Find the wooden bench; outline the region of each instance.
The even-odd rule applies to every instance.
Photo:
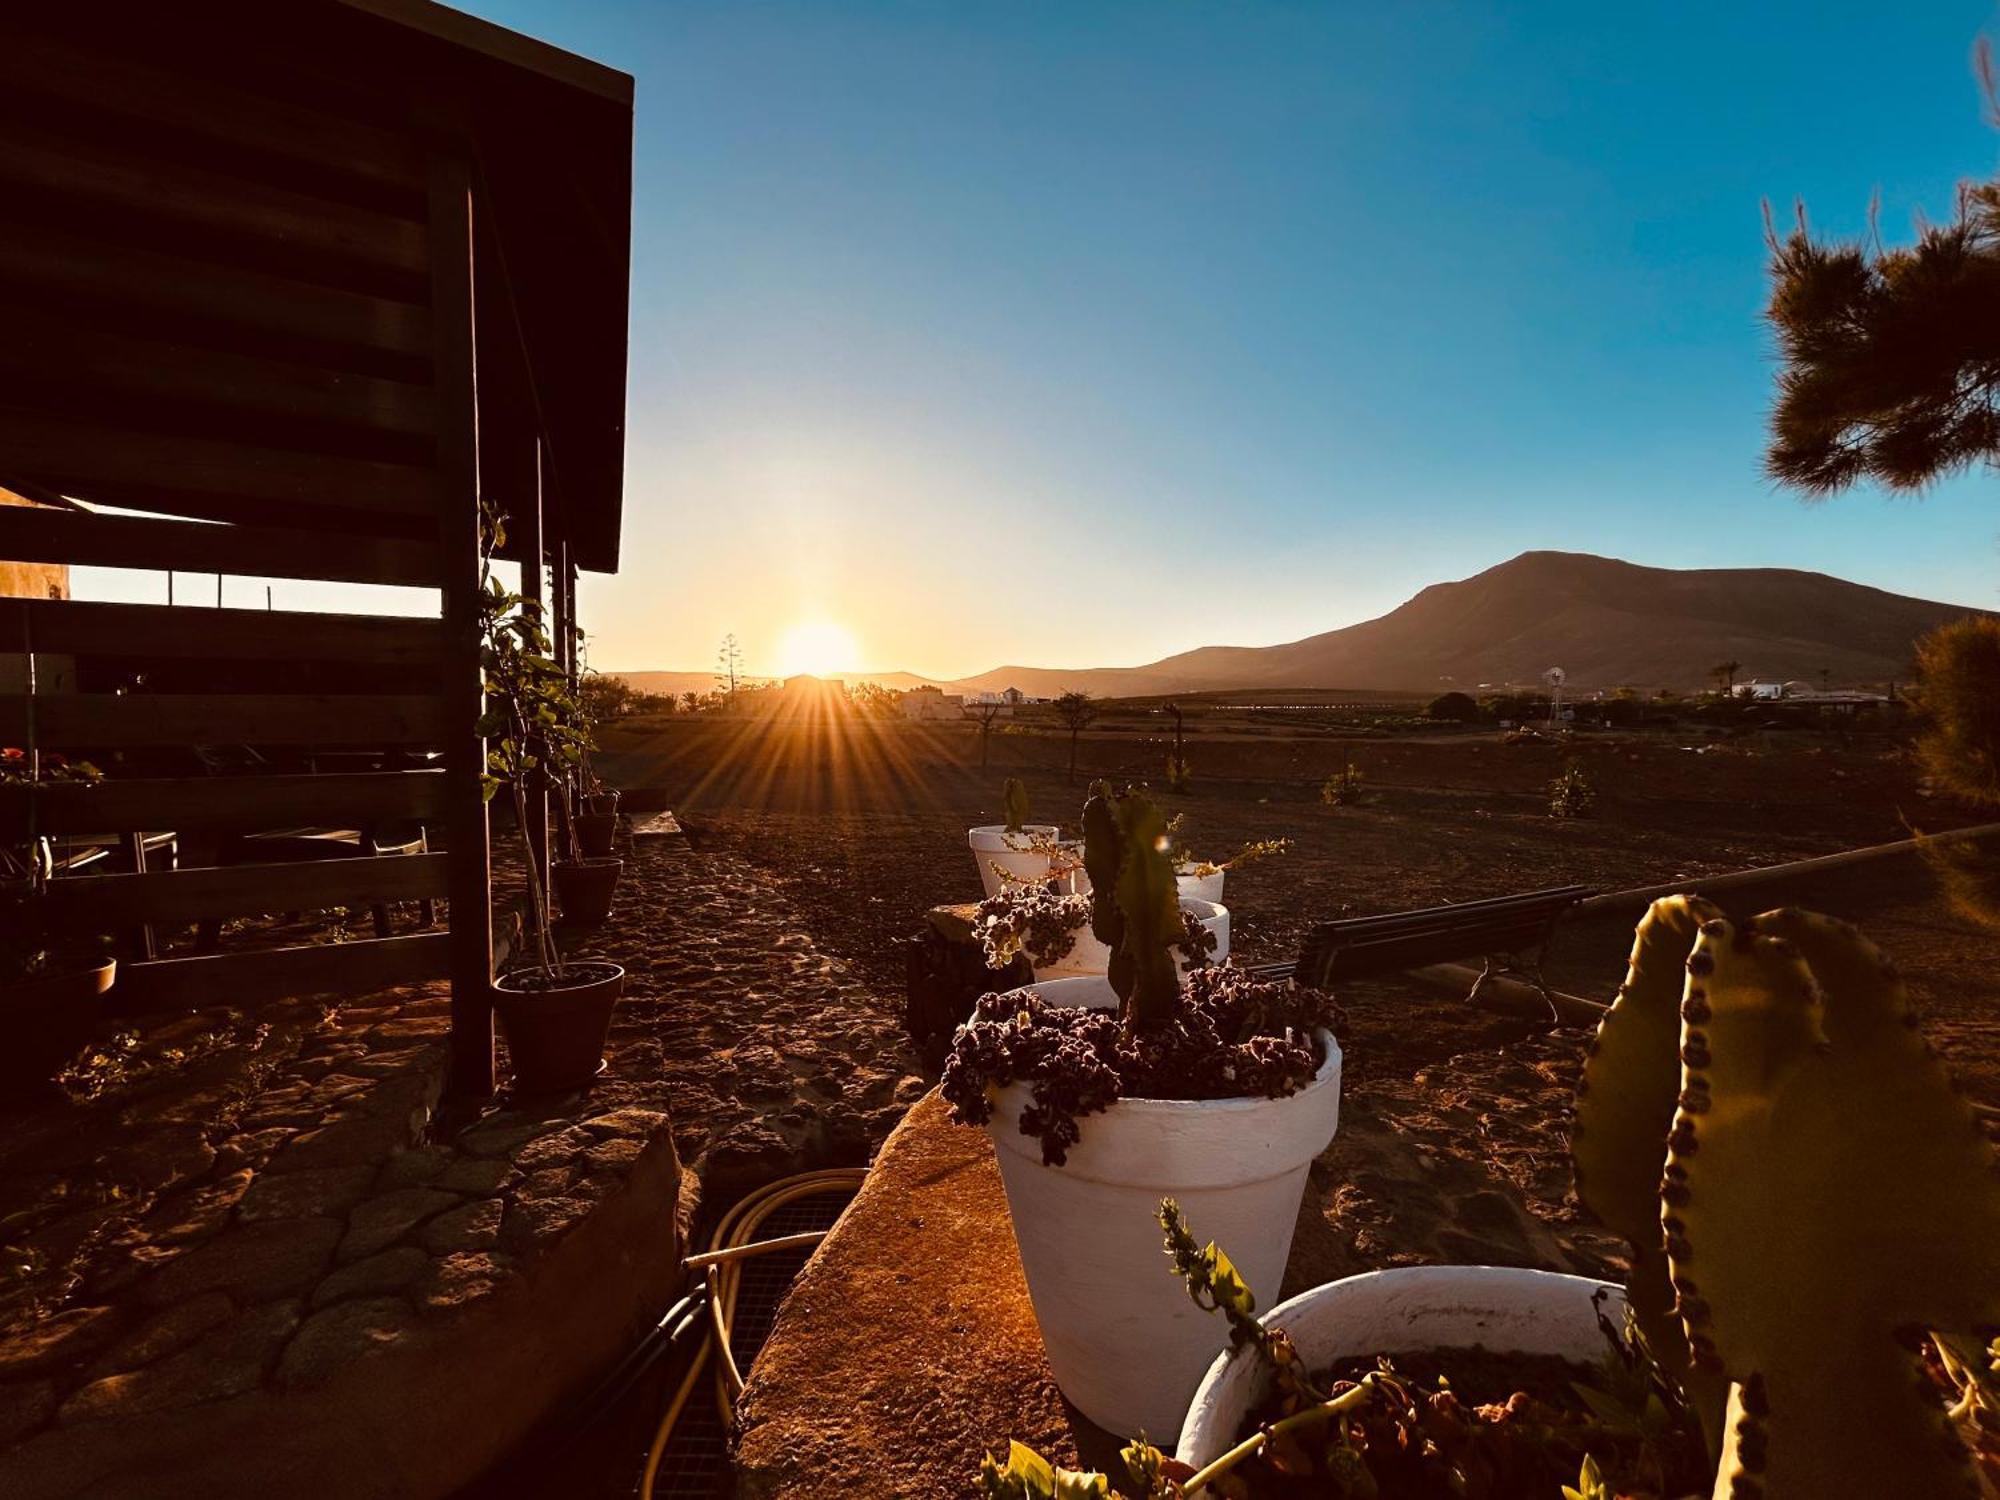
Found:
[[[1505,975],[1526,980],[1548,1000],[1550,992],[1541,971],[1552,929],[1561,916],[1592,892],[1585,886],[1571,885],[1464,903],[1321,923],[1308,933],[1296,963],[1254,966],[1262,974],[1293,977],[1298,983],[1331,990],[1345,982],[1477,957],[1484,965],[1467,999],[1474,999],[1487,980]]]

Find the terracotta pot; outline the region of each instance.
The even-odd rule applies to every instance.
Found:
[[[1339,1279],[1276,1305],[1260,1321],[1288,1331],[1308,1367],[1316,1370],[1344,1359],[1479,1345],[1500,1352],[1558,1356],[1590,1365],[1606,1353],[1595,1296],[1606,1293],[1603,1313],[1615,1327],[1623,1323],[1624,1288],[1592,1278],[1528,1269],[1446,1265],[1390,1269]],[[1245,1415],[1269,1388],[1268,1370],[1252,1357],[1218,1356],[1195,1394],[1180,1432],[1176,1457],[1200,1469],[1233,1446]]]
[[[1262,1307],[1276,1300],[1310,1164],[1336,1134],[1342,1053],[1330,1034],[1319,1034],[1326,1058],[1315,1078],[1290,1097],[1184,1101],[1126,1098],[1081,1120],[1081,1139],[1060,1168],[1044,1165],[1038,1141],[1018,1129],[1032,1089],[1021,1082],[996,1091],[990,1126],[1017,1245],[1052,1373],[1063,1394],[1090,1420],[1119,1437],[1176,1433],[1203,1373],[1228,1344],[1227,1322],[1196,1307],[1163,1260],[1156,1212],[1162,1196],[1176,1197],[1196,1234],[1225,1246]],[[1104,978],[1076,978],[1031,986],[1049,1003],[1110,1009],[1118,1002]]]
[[[609,915],[615,889],[622,873],[623,860],[615,857],[597,857],[571,861],[557,861],[552,868],[552,880],[560,903],[563,920],[574,926],[595,927],[606,921]]]
[[[615,817],[618,813],[621,793],[617,790],[609,790],[588,795],[583,799],[584,811],[587,815]]]
[[[522,1095],[552,1094],[586,1087],[598,1073],[614,1007],[622,991],[626,971],[620,966],[600,959],[567,963],[562,980],[554,987],[527,987],[523,981],[547,979],[549,972],[538,967],[519,969],[494,981],[494,1005],[512,1064],[515,1090]]]
[[[582,813],[573,820],[577,842],[584,856],[590,858],[603,858],[611,855],[617,822],[616,814]]]
[[[60,1067],[85,1045],[100,1014],[100,998],[112,987],[116,976],[115,959],[91,967],[32,979],[0,990],[0,1090],[9,1093],[46,1084]]]

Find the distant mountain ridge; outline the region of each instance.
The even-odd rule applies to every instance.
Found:
[[[1296,641],[1267,647],[1206,646],[1138,667],[1070,669],[1005,666],[942,686],[951,691],[982,691],[1014,686],[1039,697],[1077,688],[1101,697],[1251,688],[1342,688],[1424,692],[1534,683],[1550,666],[1562,666],[1574,688],[1702,688],[1719,662],[1740,662],[1739,680],[1818,680],[1824,671],[1836,685],[1890,681],[1910,676],[1913,642],[1941,623],[1983,610],[1909,597],[1817,573],[1777,568],[1672,570],[1579,553],[1532,550],[1464,580],[1433,584],[1384,616]]]

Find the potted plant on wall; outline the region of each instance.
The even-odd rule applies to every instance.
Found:
[[[1150,1214],[1162,1191],[1172,1191],[1229,1232],[1250,1283],[1271,1295],[1282,1274],[1309,1164],[1333,1136],[1338,1116],[1340,1052],[1334,1036],[1338,1010],[1327,995],[1211,963],[1180,977],[1172,949],[1185,935],[1161,812],[1142,796],[1100,794],[1084,807],[1085,855],[1093,882],[1090,928],[1111,953],[1106,976],[1053,981],[985,998],[955,1037],[940,1088],[958,1120],[991,1129],[1029,1288],[1058,1385],[1093,1422],[1120,1434],[1172,1432],[1222,1336],[1155,1274],[1159,1247]]]
[[[116,961],[104,935],[65,927],[51,919],[47,888],[55,870],[51,841],[37,833],[30,800],[29,836],[23,843],[0,850],[0,1099],[45,1090],[57,1070],[86,1043],[98,1018],[102,998],[116,980]],[[55,782],[95,783],[101,775],[90,763],[11,747],[0,751],[0,785],[25,788],[31,800],[36,787]]]
[[[481,616],[485,711],[479,726],[489,749],[482,787],[489,800],[503,788],[511,790],[524,850],[529,901],[528,926],[533,961],[517,965],[495,980],[495,1008],[513,1065],[516,1090],[524,1094],[554,1093],[584,1086],[596,1074],[625,973],[621,965],[598,959],[565,959],[552,931],[548,899],[527,833],[529,786],[552,772],[562,779],[578,765],[588,741],[565,673],[552,656],[539,602],[510,591],[491,571],[492,554],[504,541],[503,521],[489,513],[483,517]]]
[[[1987,1139],[1918,1028],[1896,969],[1848,924],[1788,908],[1737,924],[1703,901],[1676,896],[1655,904],[1637,932],[1629,978],[1602,1022],[1578,1089],[1571,1150],[1580,1198],[1599,1219],[1631,1240],[1631,1276],[1623,1290],[1548,1272],[1457,1265],[1401,1269],[1342,1279],[1285,1302],[1257,1323],[1251,1296],[1214,1244],[1199,1250],[1171,1205],[1162,1205],[1170,1251],[1197,1304],[1227,1316],[1234,1352],[1218,1359],[1194,1397],[1174,1459],[1134,1445],[1126,1483],[1073,1475],[1071,1493],[1132,1497],[1338,1495],[1557,1495],[1553,1474],[1578,1474],[1562,1495],[1847,1500],[1991,1493],[1999,1465],[2000,1188]],[[1021,1449],[988,1468],[987,1492],[1037,1496],[1044,1464]],[[1494,1453],[1540,1462],[1536,1485],[1496,1488]],[[1586,1363],[1597,1355],[1601,1376],[1550,1379],[1549,1359]],[[1405,1379],[1416,1370],[1450,1375],[1452,1392]],[[1463,1462],[1464,1444],[1486,1443],[1486,1463]]]
[[[1054,825],[1028,823],[1029,801],[1024,785],[1016,778],[1008,778],[1003,785],[1003,824],[972,827],[967,836],[987,898],[998,894],[1010,884],[1039,884],[1050,879],[1052,859],[1061,830]]]

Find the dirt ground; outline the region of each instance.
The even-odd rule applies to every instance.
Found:
[[[1251,839],[1291,838],[1292,851],[1229,876],[1233,951],[1246,962],[1290,958],[1315,921],[1574,883],[1610,891],[1804,858],[1967,822],[1924,797],[1901,745],[1890,738],[1795,734],[1721,742],[1658,733],[1507,745],[1495,733],[1357,740],[1311,735],[1188,741],[1196,779],[1188,795],[1154,794],[1178,813],[1199,852],[1220,859]],[[674,805],[699,848],[727,849],[770,872],[823,951],[848,959],[884,1008],[899,1006],[904,975],[896,941],[914,932],[929,906],[979,895],[964,829],[996,819],[1002,778],[1021,776],[1039,819],[1073,825],[1088,775],[1152,776],[1163,742],[1085,736],[1073,785],[1063,738],[995,735],[982,772],[976,735],[948,726],[708,723],[667,726],[613,739],[605,774]],[[1289,1278],[1294,1287],[1373,1267],[1438,1260],[1540,1265],[1608,1275],[1620,1264],[1616,1243],[1583,1221],[1570,1191],[1565,1122],[1586,1036],[1480,1012],[1412,980],[1354,986],[1341,1135],[1316,1166]],[[1904,968],[1938,1046],[1975,1100],[2000,1107],[2000,1020],[1989,1000],[2000,939],[1949,909],[1920,860],[1907,856],[1757,889],[1722,903],[1740,913],[1799,903],[1857,920]],[[1625,966],[1630,918],[1571,922],[1558,933],[1547,974],[1560,989],[1608,1000]],[[1568,763],[1582,764],[1599,797],[1590,817],[1556,820],[1547,813],[1547,783]],[[1359,806],[1324,806],[1319,783],[1348,761],[1363,769],[1367,794]]]

